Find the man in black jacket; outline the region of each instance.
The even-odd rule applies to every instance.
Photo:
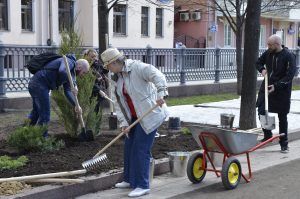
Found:
[[[287,115],[290,110],[291,93],[292,85],[292,81],[296,71],[295,57],[286,47],[282,46],[282,41],[280,37],[276,35],[273,35],[268,38],[267,44],[269,49],[261,55],[256,63],[256,67],[259,72],[266,78],[268,78],[269,86],[268,84],[269,94],[269,111],[278,114],[279,124],[279,133],[284,135],[280,139],[281,152],[286,153],[288,152],[288,126]],[[258,108],[258,115],[265,115],[264,84],[264,80],[259,91],[257,100],[256,105]],[[272,130],[263,129],[264,137],[261,141],[265,141],[272,137]]]

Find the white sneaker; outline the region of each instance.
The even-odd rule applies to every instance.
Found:
[[[150,191],[150,189],[149,189],[136,188],[127,195],[130,197],[137,197],[148,194]]]
[[[115,187],[118,188],[130,188],[130,183],[124,181],[116,184],[115,183]]]

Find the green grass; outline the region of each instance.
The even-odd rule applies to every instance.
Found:
[[[237,99],[239,96],[235,94],[231,93],[228,93],[224,94],[206,95],[195,96],[185,97],[173,98],[169,98],[166,100],[168,106],[184,105],[193,104],[198,104],[212,102],[224,101],[225,100]]]
[[[293,85],[292,90],[300,90],[300,85]]]

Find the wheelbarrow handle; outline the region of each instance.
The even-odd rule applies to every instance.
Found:
[[[155,106],[150,109],[144,114],[129,126],[117,136],[110,142],[104,147],[99,151],[97,153],[93,158],[95,158],[99,156],[101,154],[109,147],[121,137],[125,134],[125,132],[129,130],[133,127],[139,122],[147,115],[159,106],[157,103]]]
[[[63,54],[63,58],[65,65],[68,78],[71,89],[72,90],[74,90],[75,89],[72,78],[69,65],[67,59],[68,58],[64,55]],[[81,112],[78,116],[79,116],[79,120],[82,127],[83,128],[85,128],[85,125],[82,114]],[[75,105],[77,108],[80,107],[78,99],[76,95],[74,95],[75,101]]]

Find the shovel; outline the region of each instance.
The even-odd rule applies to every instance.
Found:
[[[86,130],[85,124],[82,115],[82,113],[79,114],[79,119],[82,129],[80,134],[79,135],[79,139],[82,141],[93,141],[94,139],[93,133],[92,130]],[[70,84],[71,90],[74,90],[74,85],[72,79],[68,62],[66,57],[64,54],[63,58],[66,68],[68,79]],[[79,107],[79,103],[78,99],[76,95],[74,95],[75,99],[75,106],[78,107]]]
[[[260,118],[260,120],[262,128],[266,129],[267,130],[271,130],[275,129],[275,118],[274,116],[270,117],[268,114],[268,77],[266,72],[265,79],[265,115],[261,115]]]

